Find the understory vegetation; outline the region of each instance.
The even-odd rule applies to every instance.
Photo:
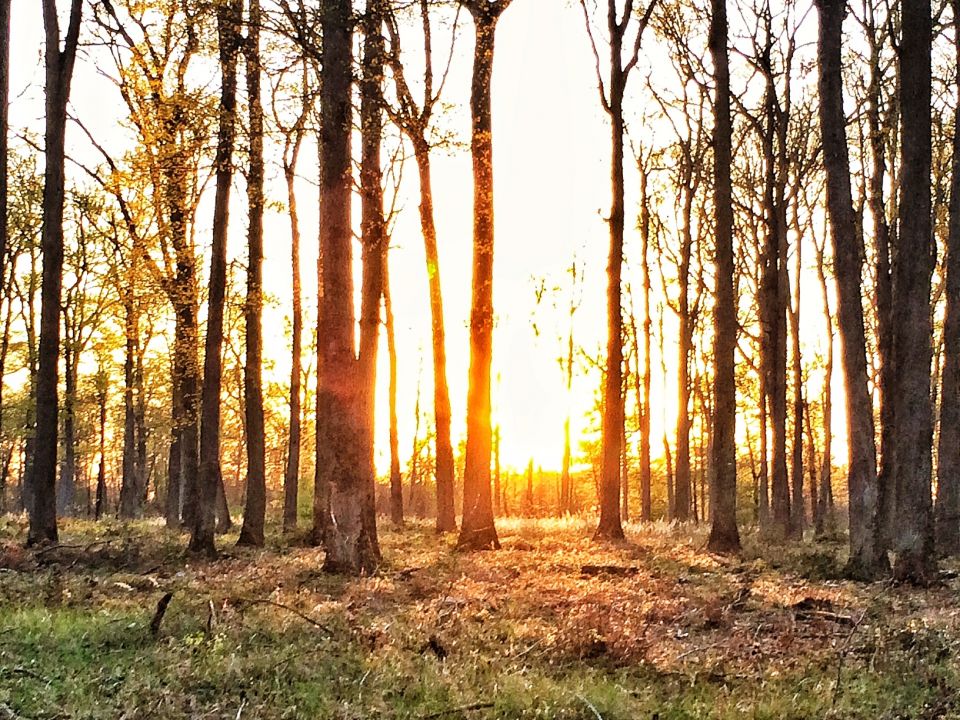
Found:
[[[624,544],[591,544],[592,520],[500,520],[501,551],[457,553],[452,536],[438,537],[426,522],[381,530],[384,564],[371,576],[353,578],[322,573],[323,550],[283,540],[278,527],[269,527],[265,549],[231,548],[213,562],[184,559],[182,538],[154,521],[111,523],[65,520],[60,544],[32,551],[22,547],[25,518],[7,515],[0,524],[0,718],[661,718],[956,718],[960,680],[954,660],[960,647],[960,602],[954,565],[946,563],[939,587],[921,590],[885,582],[865,584],[839,579],[846,552],[843,538],[782,547],[747,533],[741,558],[706,553],[706,528],[662,524],[628,525]],[[169,594],[164,613],[157,606]]]

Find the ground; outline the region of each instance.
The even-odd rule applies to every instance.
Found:
[[[624,718],[959,718],[960,597],[950,571],[941,587],[926,590],[832,579],[843,562],[841,541],[777,547],[747,535],[744,556],[732,560],[705,552],[706,529],[629,525],[625,544],[601,545],[591,542],[589,520],[498,520],[503,550],[466,554],[454,550],[455,537],[437,537],[426,523],[381,531],[385,565],[374,577],[350,579],[323,574],[319,549],[285,545],[274,531],[265,550],[234,549],[231,535],[220,539],[224,557],[214,562],[186,560],[183,538],[150,520],[127,525],[66,521],[57,549],[23,550],[24,519],[9,516],[0,521],[0,720],[19,718],[469,718]],[[158,601],[172,592],[165,614],[158,618]]]

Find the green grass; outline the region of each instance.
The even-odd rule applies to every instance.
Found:
[[[823,567],[840,563],[837,545],[808,545],[790,552],[749,540],[744,561],[731,561],[703,553],[701,530],[631,526],[625,545],[597,546],[589,542],[590,523],[572,519],[561,521],[511,521],[500,524],[503,551],[461,555],[423,523],[381,533],[386,563],[378,577],[351,579],[322,575],[318,549],[284,546],[275,532],[263,551],[233,549],[229,537],[220,541],[226,556],[214,563],[186,561],[179,550],[184,539],[152,522],[98,526],[78,520],[64,524],[63,545],[79,545],[39,556],[19,548],[19,523],[0,522],[0,662],[0,718],[562,718],[596,720],[647,718],[927,718],[960,716],[952,698],[960,689],[955,658],[960,656],[959,605],[954,588],[925,591],[824,580]],[[806,597],[818,598],[838,616],[853,618],[857,626],[796,615],[790,605]],[[582,576],[578,568],[585,563],[625,565],[639,569],[631,576]],[[157,600],[167,590],[174,595],[157,638],[148,631]]]

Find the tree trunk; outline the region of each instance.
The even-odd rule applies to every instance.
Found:
[[[473,275],[470,329],[470,363],[467,405],[467,429],[462,524],[457,547],[472,550],[500,547],[494,522],[491,492],[491,378],[493,319],[494,198],[491,93],[496,23],[510,0],[468,0],[467,7],[474,19],[476,33],[470,103],[472,120],[471,149],[474,182]]]
[[[946,255],[946,309],[943,334],[944,352],[940,414],[940,431],[938,451],[938,488],[936,506],[936,532],[937,550],[940,555],[952,556],[960,553],[960,103],[955,111],[950,193],[949,220]],[[958,65],[960,66],[960,30],[960,0],[953,0],[955,38],[955,49]]]
[[[389,435],[390,457],[390,506],[391,522],[400,527],[404,522],[402,477],[400,467],[397,406],[398,379],[397,374],[397,355],[395,335],[395,327],[389,278],[389,247],[385,251],[383,269],[383,295],[385,319],[385,329],[387,344],[389,367]]]
[[[245,47],[245,62],[248,110],[250,152],[247,185],[248,207],[248,247],[247,290],[245,308],[245,363],[244,370],[245,426],[247,461],[246,495],[242,527],[237,544],[263,547],[266,506],[266,483],[264,417],[262,379],[262,307],[263,219],[264,203],[263,112],[260,95],[261,77],[260,42],[261,9],[259,0],[250,0]]]
[[[315,534],[321,534],[326,549],[325,570],[355,574],[374,571],[380,562],[379,549],[366,521],[365,497],[368,489],[361,404],[363,388],[359,388],[358,364],[354,352],[355,322],[352,269],[351,192],[351,108],[352,60],[351,3],[347,0],[330,0],[320,10],[324,62],[321,70],[320,209],[320,251],[322,267],[318,336],[319,340],[317,439],[318,464],[315,494]]]
[[[931,6],[929,0],[918,0],[902,7],[902,40],[899,53],[902,119],[900,228],[894,277],[893,319],[896,381],[894,386],[895,440],[895,484],[898,489],[897,506],[897,531],[892,548],[898,554],[893,573],[898,579],[924,585],[936,581],[931,490],[933,424],[930,391],[930,375],[933,333],[930,303],[931,279],[936,253],[931,214]]]
[[[57,507],[59,516],[72,515],[76,488],[76,451],[77,447],[76,422],[78,360],[72,338],[67,337],[64,343],[64,366],[63,429],[63,458],[61,467]]]
[[[216,181],[209,289],[207,332],[205,344],[203,387],[201,400],[200,471],[189,551],[211,557],[216,555],[215,539],[217,495],[222,481],[220,462],[220,418],[224,300],[226,285],[226,246],[236,114],[237,59],[241,44],[242,0],[227,0],[217,6],[219,57],[222,83],[219,114],[219,126],[215,161]]]
[[[802,539],[806,520],[804,506],[803,479],[803,423],[804,411],[802,365],[800,338],[802,243],[803,234],[798,222],[794,222],[796,235],[795,266],[796,282],[790,315],[790,328],[792,344],[791,352],[793,383],[793,436],[791,462],[791,487],[792,493],[790,531],[792,537]]]
[[[726,0],[712,0],[712,10],[709,46],[715,69],[716,87],[714,137],[714,201],[716,285],[714,311],[714,408],[711,432],[711,489],[710,498],[712,521],[708,547],[712,552],[736,552],[741,548],[736,518],[736,402],[735,357],[737,327],[737,310],[734,283],[735,264],[733,244],[733,218],[731,174],[732,156],[732,127],[730,117],[730,89]]]
[[[641,494],[641,520],[648,523],[652,518],[651,430],[651,389],[652,379],[651,356],[651,287],[650,270],[648,257],[650,240],[650,214],[648,190],[648,171],[642,167],[640,175],[641,205],[640,214],[641,250],[641,265],[643,289],[643,390],[642,413],[640,427],[640,472]]]
[[[691,257],[693,248],[692,209],[694,190],[692,183],[692,162],[689,156],[685,159],[682,208],[683,226],[679,270],[679,283],[680,287],[678,307],[679,330],[677,370],[678,376],[677,387],[678,409],[676,432],[675,518],[684,523],[690,518],[691,501],[690,438],[690,367],[693,338],[693,320],[691,316],[689,298]]]
[[[28,545],[57,542],[56,489],[58,414],[58,373],[60,337],[60,308],[63,260],[63,218],[65,187],[65,140],[68,102],[77,48],[83,4],[81,0],[72,0],[69,23],[62,51],[56,0],[41,0],[46,43],[45,50],[45,129],[43,215],[41,235],[43,266],[42,273],[39,363],[37,378],[36,409],[37,424],[35,449],[29,481],[33,496],[29,509]]]
[[[96,520],[100,520],[107,509],[106,464],[106,430],[107,408],[107,376],[102,370],[98,373],[97,380],[98,387],[97,400],[99,412],[99,460],[97,478],[95,510],[94,515]]]
[[[135,384],[137,341],[138,330],[135,305],[132,288],[122,291],[125,336],[124,357],[124,424],[121,485],[119,514],[121,518],[130,519],[138,516],[141,508],[141,497],[139,485],[137,454],[137,432],[135,412]]]
[[[815,524],[815,534],[819,538],[825,534],[827,517],[832,507],[832,409],[833,405],[832,382],[834,363],[834,323],[830,308],[827,279],[825,271],[824,252],[823,247],[817,247],[817,269],[827,328],[826,337],[827,343],[824,384],[822,397],[823,415],[823,452],[819,475],[819,490],[817,497]]]
[[[846,7],[846,0],[818,0],[820,19],[818,51],[821,135],[827,179],[826,199],[833,242],[834,269],[837,280],[839,325],[841,331],[848,431],[848,464],[850,555],[847,572],[855,578],[874,579],[887,572],[887,560],[881,544],[878,520],[878,504],[873,411],[868,385],[864,322],[860,295],[862,266],[853,207],[842,91],[841,51],[842,25]]]

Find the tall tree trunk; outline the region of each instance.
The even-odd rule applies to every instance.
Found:
[[[837,280],[839,325],[841,331],[848,431],[848,464],[850,556],[847,572],[856,578],[875,579],[887,571],[887,558],[882,548],[878,520],[878,504],[873,409],[868,386],[864,322],[860,295],[862,266],[853,207],[846,133],[846,119],[843,106],[841,52],[842,25],[847,0],[817,0],[820,17],[818,47],[820,118],[824,162],[827,178],[826,199],[833,242],[834,268]]]
[[[384,214],[383,175],[381,164],[381,151],[383,128],[384,41],[382,32],[383,28],[384,0],[370,0],[361,19],[361,28],[364,35],[362,73],[360,81],[361,159],[360,173],[361,209],[362,274],[357,408],[362,447],[363,479],[361,498],[365,539],[379,562],[380,554],[376,525],[374,435],[376,422],[376,377],[379,331],[381,320],[381,302],[384,292],[384,270],[387,248],[386,220]]]
[[[897,489],[897,532],[893,548],[897,555],[894,574],[898,579],[926,585],[936,580],[931,489],[933,427],[930,388],[933,331],[930,305],[931,275],[935,264],[936,248],[932,229],[931,184],[931,5],[929,0],[917,0],[902,7],[902,39],[899,54],[901,89],[901,195],[897,260],[894,270],[894,345],[896,380],[894,387],[895,425],[895,482]]]
[[[955,111],[950,193],[949,220],[946,255],[946,310],[943,334],[944,358],[940,412],[940,431],[938,451],[938,488],[936,506],[936,537],[938,554],[951,556],[960,553],[960,102]],[[960,26],[960,0],[953,0],[956,65],[960,68]],[[956,79],[960,95],[960,73]]]
[[[397,405],[398,375],[397,370],[397,355],[395,335],[395,326],[389,277],[389,247],[385,251],[383,269],[383,294],[385,321],[385,329],[387,344],[389,368],[389,435],[390,457],[390,507],[391,521],[399,527],[404,521],[402,478],[400,468]]]
[[[96,496],[94,516],[96,520],[100,520],[107,509],[106,464],[106,431],[107,409],[107,384],[108,380],[106,374],[101,370],[97,376],[97,399],[99,414],[99,459],[97,477]]]
[[[10,334],[10,321],[12,317],[12,287],[7,283],[8,265],[8,178],[9,89],[11,0],[0,0],[0,278],[6,302],[6,311],[0,356],[0,442],[4,437],[2,429],[4,381]],[[5,496],[9,460],[4,463],[4,471],[0,478],[0,512],[6,511]]]
[[[434,392],[437,511],[436,527],[438,532],[453,532],[457,530],[454,503],[454,461],[450,435],[451,411],[446,366],[445,332],[440,273],[432,189],[432,176],[429,146],[422,136],[414,141],[414,149],[420,181],[420,214],[427,266],[431,321],[431,332],[434,374]]]
[[[262,305],[263,222],[264,200],[263,111],[260,94],[261,77],[260,42],[261,8],[259,0],[249,0],[249,5],[245,54],[246,84],[247,90],[250,152],[247,188],[249,221],[248,237],[247,293],[245,307],[245,361],[244,370],[245,426],[247,461],[246,500],[238,545],[263,546],[266,505],[266,476],[264,418],[262,378]]]
[[[641,168],[640,177],[641,202],[640,217],[641,249],[641,265],[643,289],[643,370],[642,375],[643,389],[642,412],[640,427],[640,473],[641,495],[641,520],[648,523],[652,518],[651,430],[651,389],[652,379],[651,356],[651,330],[652,326],[651,307],[651,282],[649,262],[650,226],[650,213],[648,189],[648,173],[646,168]]]
[[[804,411],[802,365],[800,338],[802,243],[803,234],[798,221],[793,224],[796,230],[795,271],[796,281],[790,316],[790,329],[792,345],[791,351],[793,384],[793,436],[791,462],[791,486],[792,494],[790,532],[791,536],[802,539],[804,527],[806,522],[804,506],[803,479],[803,423]]]
[[[217,495],[222,482],[220,459],[220,418],[224,300],[226,285],[226,244],[229,214],[229,201],[233,167],[232,160],[235,136],[236,109],[237,59],[241,47],[242,0],[226,0],[217,5],[217,20],[221,82],[218,137],[215,161],[216,183],[209,289],[207,332],[205,344],[203,385],[201,402],[200,467],[197,498],[189,547],[189,552],[211,556],[216,556],[215,531]]]
[[[375,534],[370,534],[364,497],[368,491],[363,422],[360,411],[363,389],[359,387],[359,366],[354,352],[355,324],[352,269],[351,194],[352,187],[351,150],[352,21],[350,0],[330,0],[320,10],[324,62],[321,70],[320,211],[320,251],[322,267],[318,336],[319,340],[317,440],[319,453],[315,497],[315,534],[322,536],[326,551],[325,568],[329,571],[357,574],[374,571],[380,560]]]
[[[676,428],[675,518],[683,523],[690,518],[691,502],[690,431],[690,397],[691,393],[690,366],[693,341],[693,319],[691,315],[689,297],[691,260],[693,247],[692,208],[694,192],[692,181],[692,160],[687,156],[685,160],[682,210],[683,226],[679,268],[679,300],[677,309],[679,326],[677,373],[677,392],[678,410]]]
[[[42,275],[39,362],[37,378],[36,411],[37,424],[35,452],[28,482],[34,494],[29,509],[28,545],[57,541],[56,488],[58,413],[58,368],[60,352],[60,311],[63,259],[63,219],[65,188],[65,140],[68,103],[77,49],[83,4],[82,0],[72,0],[68,27],[62,51],[56,0],[41,0],[45,35],[45,129],[43,215],[41,237],[43,265]]]
[[[629,521],[629,491],[628,460],[628,451],[626,429],[626,415],[624,411],[620,432],[620,465],[621,487],[621,517],[624,522]],[[631,373],[629,352],[624,359],[623,383],[621,391],[621,396],[625,404],[630,381]]]
[[[291,233],[292,317],[292,341],[289,409],[289,432],[287,458],[284,476],[283,530],[287,533],[297,527],[301,442],[302,404],[302,345],[303,323],[300,263],[300,244],[301,236],[296,192],[295,188],[296,170],[303,137],[303,122],[295,130],[296,135],[292,145],[289,159],[284,154],[284,174],[286,185]],[[302,118],[305,119],[306,101]]]
[[[730,171],[732,163],[732,127],[730,117],[730,89],[726,0],[712,0],[712,10],[709,46],[715,69],[716,91],[714,107],[714,184],[715,264],[716,284],[714,310],[714,408],[711,432],[711,488],[710,499],[712,522],[708,548],[714,552],[737,552],[740,546],[736,517],[736,403],[735,356],[737,328],[737,310],[734,283],[734,272],[732,185]]]
[[[497,21],[511,0],[467,0],[466,5],[474,20],[476,36],[470,102],[472,123],[471,148],[474,187],[473,272],[470,335],[471,352],[467,406],[467,428],[462,525],[457,547],[474,550],[500,547],[494,522],[491,492],[491,376],[493,321],[494,204],[491,87]]]
[[[823,248],[817,246],[817,269],[827,327],[826,338],[827,342],[824,384],[822,396],[823,418],[823,452],[819,475],[819,489],[815,513],[815,533],[817,537],[824,536],[828,512],[832,509],[832,416],[833,401],[832,384],[834,362],[834,322],[830,307]]]

